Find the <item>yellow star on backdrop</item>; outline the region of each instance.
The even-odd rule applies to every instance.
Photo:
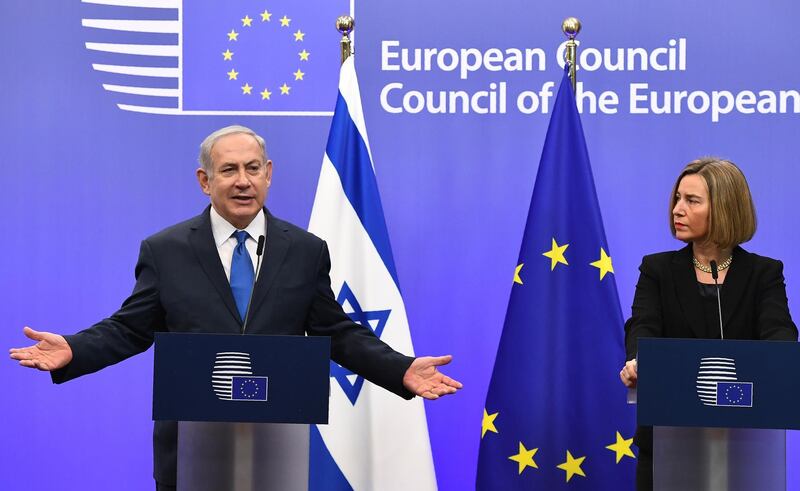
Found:
[[[301,61],[308,61],[310,53],[306,50],[305,49],[297,54],[299,55]]]
[[[266,88],[261,92],[260,93],[262,100],[269,100],[272,93]]]
[[[520,284],[522,285],[523,283],[521,279],[520,274],[521,270],[524,265],[524,263],[520,263],[515,269],[514,278],[514,283]]]
[[[565,258],[564,253],[569,244],[565,244],[561,246],[559,246],[553,237],[552,242],[551,250],[543,253],[544,256],[551,259],[551,272],[559,262],[565,265],[569,265]]]
[[[271,20],[272,13],[271,13],[266,10],[265,10],[260,14],[262,22],[268,21],[272,21]]]
[[[624,439],[619,432],[616,432],[616,442],[605,447],[606,448],[616,453],[616,463],[619,463],[623,456],[628,456],[635,459],[636,458],[634,454],[631,449],[633,438],[628,439]]]
[[[611,257],[607,255],[607,254],[602,247],[600,250],[600,259],[589,264],[596,267],[600,270],[600,280],[602,280],[607,273],[614,273]]]
[[[241,20],[243,27],[251,27],[252,21],[253,20],[246,15],[242,20],[241,18]]]
[[[227,72],[228,77],[229,75],[229,80],[236,80],[238,75],[238,71],[237,73],[233,68],[231,71]]]
[[[300,80],[304,80],[303,77],[306,74],[299,69],[295,72],[293,72],[294,78],[295,76],[295,81]]]
[[[494,413],[490,415],[484,408],[482,423],[482,431],[481,438],[483,438],[487,431],[499,433],[494,424],[495,419],[499,416],[499,412]]]
[[[304,39],[305,33],[298,29],[295,33],[293,33],[296,42],[297,41],[303,41]]]
[[[223,56],[226,61],[232,60],[232,57],[234,53],[232,52],[228,49],[226,49],[226,51],[222,53]]]
[[[281,95],[288,95],[290,91],[290,89],[292,88],[285,83],[281,86],[280,87]]]
[[[535,448],[528,450],[526,449],[522,442],[519,442],[519,453],[515,455],[510,456],[509,459],[518,462],[518,474],[522,474],[525,468],[529,466],[534,468],[538,468],[538,466],[533,459],[533,457],[539,449]]]
[[[281,26],[282,27],[288,27],[291,21],[285,14],[280,20]]]
[[[581,468],[581,464],[582,464],[586,457],[580,457],[576,459],[573,457],[569,451],[567,451],[567,461],[559,465],[556,467],[565,471],[566,471],[566,483],[576,474],[584,477],[586,476]]]
[[[245,94],[250,95],[252,91],[252,86],[249,85],[249,83],[245,83],[245,85],[241,87],[243,95]]]
[[[232,28],[231,32],[227,33],[228,39],[230,41],[237,41],[238,39],[238,33],[234,30]]]

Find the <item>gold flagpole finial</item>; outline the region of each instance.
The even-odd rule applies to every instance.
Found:
[[[568,38],[566,45],[565,57],[569,67],[569,74],[573,90],[575,92],[577,82],[576,78],[577,58],[577,45],[575,38],[581,29],[581,23],[576,17],[568,17],[562,23],[562,31]]]
[[[351,41],[349,37],[354,28],[354,19],[348,15],[344,15],[336,18],[336,29],[343,34],[340,42],[341,56],[341,62],[343,63],[352,53]]]

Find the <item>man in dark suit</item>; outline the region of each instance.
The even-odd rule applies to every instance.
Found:
[[[264,140],[247,127],[231,126],[210,134],[201,145],[200,166],[196,173],[202,191],[210,197],[211,205],[201,214],[143,240],[136,269],[136,284],[132,294],[114,315],[75,335],[65,336],[24,328],[25,335],[38,342],[33,346],[11,350],[11,357],[24,366],[49,371],[56,384],[96,371],[150,348],[156,331],[236,333],[331,336],[331,359],[378,385],[410,400],[415,394],[430,399],[455,392],[462,384],[438,372],[437,367],[450,362],[451,356],[411,358],[396,352],[375,336],[371,330],[351,321],[336,301],[330,286],[330,259],[326,243],[310,233],[272,216],[264,207],[272,175],[272,163],[267,157]],[[168,489],[176,485],[177,422],[156,422],[154,426],[154,474],[158,488]],[[255,272],[257,237],[266,236],[263,265]],[[254,277],[255,281],[249,312],[247,308]]]

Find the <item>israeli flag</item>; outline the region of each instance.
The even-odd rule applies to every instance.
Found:
[[[370,328],[384,341],[398,351],[411,356],[413,348],[403,301],[400,291],[370,153],[353,59],[351,56],[341,67],[338,96],[309,226],[310,231],[327,241],[332,259],[331,277],[333,290],[345,310],[356,321]],[[424,490],[437,489],[423,402],[421,398],[406,401],[332,363],[329,425],[312,426],[309,489],[398,490]]]

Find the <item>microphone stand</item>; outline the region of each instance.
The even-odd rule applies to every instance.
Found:
[[[718,282],[718,277],[719,275],[717,262],[711,259],[710,264],[711,272],[716,288],[718,308],[719,319],[720,333],[721,338],[719,339],[724,339],[723,323],[721,305],[720,286]]]

